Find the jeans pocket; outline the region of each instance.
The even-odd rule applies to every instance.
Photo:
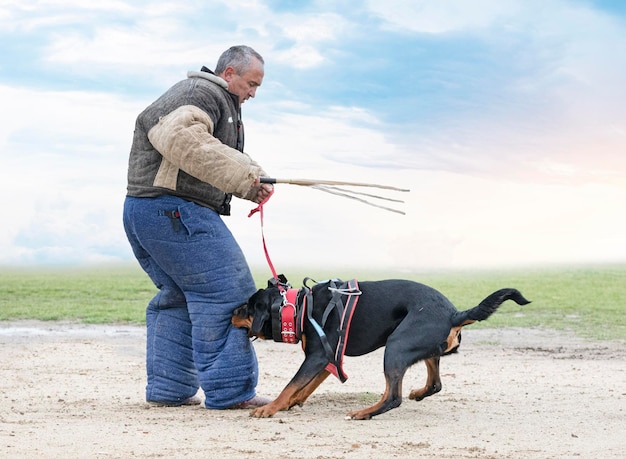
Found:
[[[201,206],[192,202],[188,202],[179,206],[178,209],[181,226],[185,228],[189,236],[199,236],[212,238],[216,236],[217,231],[215,221],[217,217],[219,221],[219,217],[216,212],[211,209]]]

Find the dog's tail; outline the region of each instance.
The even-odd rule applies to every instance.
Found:
[[[485,298],[478,306],[464,311],[460,311],[455,314],[452,319],[452,327],[466,325],[478,321],[484,320],[491,316],[501,304],[508,300],[513,300],[519,305],[525,305],[530,303],[518,290],[511,288],[506,288],[497,291]]]

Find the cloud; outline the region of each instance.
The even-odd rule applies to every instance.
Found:
[[[390,184],[410,188],[401,216],[306,188],[281,185],[267,207],[266,233],[275,261],[281,265],[323,266],[352,265],[409,269],[467,268],[519,264],[626,260],[626,222],[620,211],[625,197],[626,95],[620,90],[626,73],[624,15],[599,10],[590,2],[561,1],[538,4],[510,0],[470,2],[377,2],[359,3],[307,2],[288,8],[275,2],[247,1],[244,5],[225,2],[40,1],[4,2],[0,17],[0,47],[7,59],[0,66],[0,96],[7,115],[0,126],[0,192],[11,197],[11,224],[0,229],[0,264],[125,260],[132,258],[121,224],[127,157],[136,115],[165,89],[202,64],[213,66],[222,50],[235,43],[251,44],[266,57],[266,79],[255,100],[243,105],[247,150],[273,176],[288,178],[318,178]],[[265,265],[257,220],[246,218],[253,203],[237,201],[228,223],[253,264]]]
[[[3,153],[0,175],[0,192],[5,196],[11,196],[10,225],[5,225],[0,234],[0,263],[37,261],[51,259],[70,261],[100,259],[108,252],[130,254],[125,250],[119,250],[126,246],[119,222],[124,195],[126,167],[135,116],[144,104],[102,93],[42,91],[0,86],[0,96],[13,115],[0,125],[0,147]]]
[[[435,2],[424,0],[417,1],[407,0],[388,0],[383,3],[373,0],[369,0],[366,4],[369,9],[388,23],[388,27],[405,29],[412,32],[438,34],[465,31],[472,31],[490,28],[501,24],[503,19],[507,19],[519,13],[522,8],[519,1],[510,0],[477,0],[470,2],[466,2],[451,0],[442,0]]]
[[[438,169],[476,174],[513,174],[523,180],[548,181],[597,181],[623,179],[626,161],[620,152],[625,144],[623,134],[614,127],[626,124],[626,95],[613,90],[626,76],[626,57],[617,50],[624,47],[624,22],[580,2],[554,2],[538,8],[530,4],[512,1],[454,2],[410,2],[395,1],[381,5],[371,1],[368,6],[384,19],[390,29],[401,28],[411,32],[434,34],[434,38],[421,40],[433,46],[451,42],[457,45],[446,58],[430,58],[424,63],[414,62],[418,72],[434,76],[433,84],[419,88],[408,101],[419,115],[402,124],[403,136],[397,141],[400,163],[417,168],[424,165]],[[433,90],[438,93],[427,107],[419,98],[430,97]],[[379,154],[372,162],[383,163],[389,159]],[[473,62],[463,55],[469,48]],[[430,117],[425,112],[430,108],[435,109]],[[448,100],[445,94],[454,96],[455,100]],[[389,134],[401,137],[398,130]]]

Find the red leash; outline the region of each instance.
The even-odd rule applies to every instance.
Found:
[[[274,279],[278,280],[277,274],[268,252],[263,230],[264,224],[264,212],[263,208],[265,203],[270,199],[274,192],[274,189],[272,189],[268,196],[255,208],[251,210],[248,216],[249,218],[256,213],[259,212],[260,215],[261,227],[263,246],[266,258]],[[277,282],[277,284],[280,289],[280,283]]]
[[[280,309],[279,318],[281,325],[281,341],[293,344],[298,343],[300,331],[296,320],[297,310],[296,301],[298,290],[290,288],[286,290],[278,280],[278,276],[268,252],[264,234],[264,205],[270,198],[274,194],[273,188],[270,193],[256,208],[251,210],[248,217],[250,217],[259,211],[260,217],[263,246],[266,258],[277,286],[283,297],[283,304]]]

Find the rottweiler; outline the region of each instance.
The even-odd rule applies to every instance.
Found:
[[[337,376],[342,376],[341,363],[344,354],[348,356],[364,355],[384,346],[384,373],[387,386],[380,401],[370,407],[348,413],[347,419],[366,420],[397,407],[402,403],[402,383],[406,370],[415,363],[424,360],[427,370],[426,386],[410,391],[409,399],[419,401],[440,391],[442,387],[439,371],[440,357],[457,351],[461,340],[461,329],[466,325],[487,319],[504,302],[511,299],[519,305],[531,303],[517,290],[512,288],[501,289],[487,296],[479,305],[461,312],[441,293],[432,287],[409,280],[390,279],[386,280],[357,282],[358,288],[347,291],[345,282],[340,286],[333,280],[316,283],[311,289],[305,288],[298,291],[298,296],[304,298],[306,311],[300,310],[294,321],[301,325],[298,332],[306,358],[295,375],[275,400],[252,411],[251,416],[261,418],[270,417],[279,411],[303,404],[332,371]],[[282,274],[278,279],[270,279],[267,288],[258,290],[246,303],[235,310],[232,319],[233,326],[248,329],[248,336],[281,341],[276,335],[279,318],[273,312],[287,304],[285,292],[289,286]],[[353,320],[345,322],[349,298],[355,298],[356,304],[350,312]],[[338,296],[342,297],[340,304],[328,307]],[[336,355],[330,355],[329,346]]]

